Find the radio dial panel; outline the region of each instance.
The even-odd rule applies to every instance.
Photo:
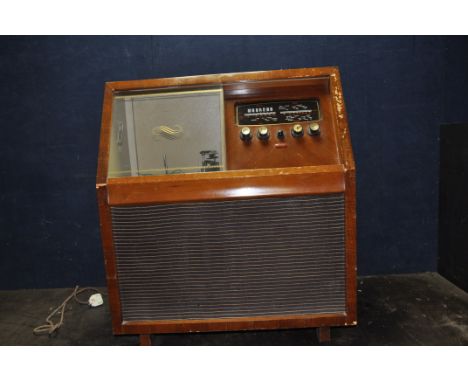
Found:
[[[332,121],[333,110],[328,85],[325,79],[318,79],[311,81],[291,80],[288,84],[279,82],[271,82],[262,86],[268,87],[268,92],[257,88],[252,92],[250,83],[235,93],[228,90],[225,102],[226,112],[226,133],[227,169],[232,170],[327,165],[331,165],[339,163],[335,131]],[[250,135],[244,136],[243,131],[249,129]],[[294,89],[286,87],[289,84],[294,85]]]
[[[238,105],[236,109],[237,120],[237,124],[241,126],[246,125],[269,125],[289,123],[300,122],[316,121],[320,119],[319,100],[307,100],[305,101],[295,101],[273,102],[258,103],[252,104]]]

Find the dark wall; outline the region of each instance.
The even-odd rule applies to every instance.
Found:
[[[468,292],[468,197],[468,124],[454,124],[452,125],[443,125],[440,130],[440,157],[439,186],[439,245],[438,272],[459,287]]]
[[[431,271],[436,269],[437,242],[438,126],[442,123],[459,122],[468,118],[464,92],[467,84],[466,67],[468,46],[466,38],[440,37],[0,37],[0,117],[2,132],[0,143],[1,194],[0,199],[0,289],[105,284],[95,194],[95,174],[104,81],[229,72],[336,65],[340,67],[357,165],[358,197],[358,257],[360,274]]]

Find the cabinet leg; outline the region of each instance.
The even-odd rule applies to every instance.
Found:
[[[316,332],[318,341],[320,343],[326,342],[330,342],[331,338],[330,329],[330,327],[318,327],[320,328],[316,328]]]
[[[141,334],[140,336],[139,334],[140,346],[151,346],[152,344],[151,339],[151,335],[147,334]]]

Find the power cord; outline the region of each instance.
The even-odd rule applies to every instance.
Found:
[[[35,335],[46,334],[50,335],[60,328],[63,324],[66,305],[72,299],[81,304],[85,305],[98,306],[102,304],[102,299],[101,294],[98,289],[87,287],[79,289],[79,286],[76,286],[71,294],[64,300],[62,304],[52,311],[49,315],[45,320],[48,323],[37,327],[32,330]],[[80,300],[77,295],[87,291],[91,291],[95,292],[99,294],[98,299],[100,298],[100,303],[96,304],[90,301],[95,295],[90,296],[90,298],[86,301]],[[60,316],[59,322],[55,323],[52,321],[52,317],[57,314],[59,312]]]

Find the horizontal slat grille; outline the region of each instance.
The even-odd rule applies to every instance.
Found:
[[[193,319],[345,312],[344,205],[343,194],[329,195],[170,204],[132,207],[111,207],[123,320]]]

